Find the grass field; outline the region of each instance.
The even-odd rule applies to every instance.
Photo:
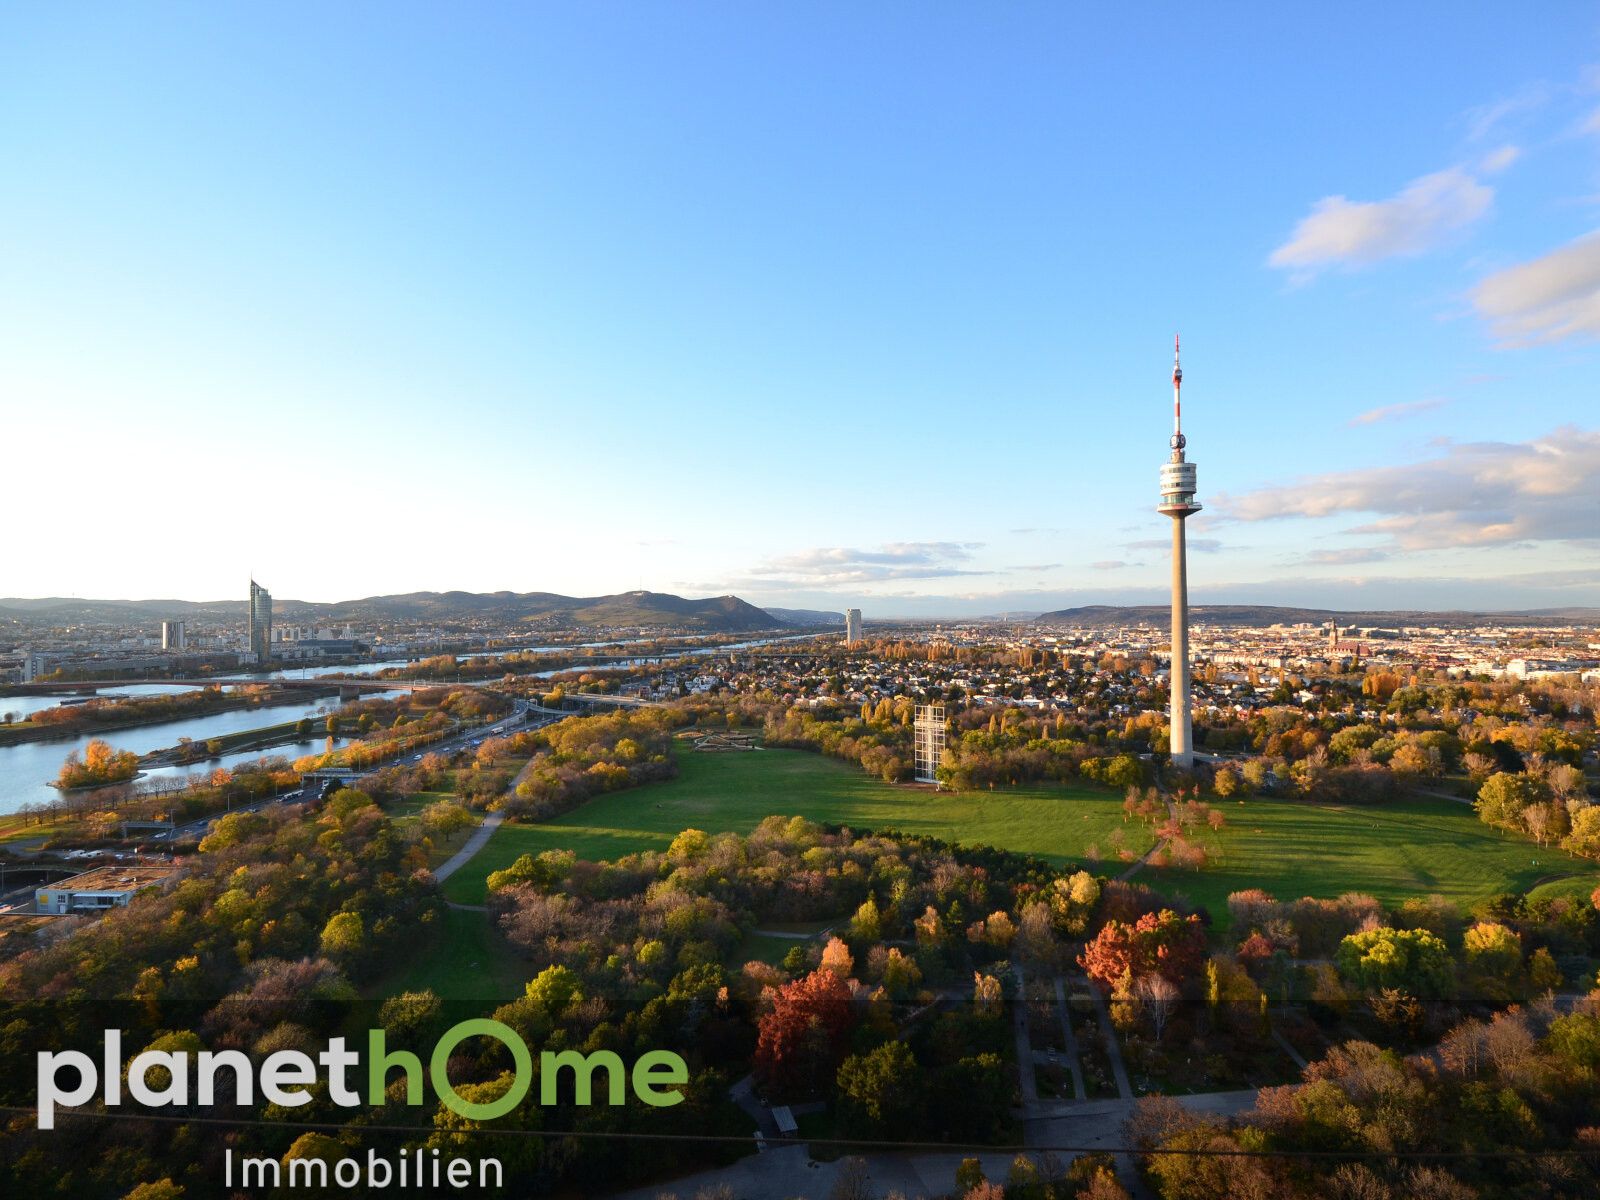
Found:
[[[1531,899],[1553,899],[1559,897],[1572,898],[1587,902],[1600,883],[1600,874],[1592,871],[1585,872],[1550,880],[1535,887],[1528,894]]]
[[[743,941],[730,958],[730,965],[737,967],[752,960],[778,966],[790,950],[797,946],[805,950],[809,945],[809,939],[783,938],[760,932],[751,932]]]
[[[533,973],[531,966],[520,958],[483,912],[447,909],[440,915],[438,928],[425,934],[426,943],[372,989],[373,1013],[384,1000],[402,992],[430,989],[440,996],[448,1023],[491,1014],[496,1007],[518,996]]]
[[[1595,863],[1501,833],[1481,823],[1469,806],[1440,799],[1417,798],[1371,807],[1333,807],[1257,798],[1240,803],[1220,803],[1229,823],[1215,839],[1221,857],[1199,872],[1145,867],[1133,879],[1168,892],[1179,892],[1209,909],[1219,925],[1226,923],[1225,899],[1230,892],[1257,886],[1285,901],[1307,895],[1326,898],[1353,891],[1370,893],[1389,905],[1411,896],[1439,894],[1466,907],[1498,892],[1526,890],[1543,878],[1572,874],[1576,879],[1565,886],[1590,890],[1600,882],[1600,869]]]
[[[1111,860],[1110,838],[1121,829],[1127,849],[1140,855],[1152,844],[1145,827],[1124,823],[1120,798],[1100,788],[1039,786],[954,795],[888,785],[853,766],[803,751],[765,750],[750,753],[708,754],[679,751],[680,776],[671,781],[602,796],[553,821],[529,825],[502,825],[482,852],[444,885],[447,898],[460,903],[483,903],[487,875],[512,863],[520,854],[570,848],[585,859],[606,860],[641,851],[665,849],[677,833],[690,826],[710,832],[748,832],[769,814],[800,815],[820,821],[846,823],[862,829],[893,829],[973,844],[985,843],[1048,857],[1058,863],[1078,861],[1093,843]]]

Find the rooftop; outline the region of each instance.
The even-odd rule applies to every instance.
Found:
[[[104,892],[132,891],[143,887],[160,884],[172,877],[177,869],[173,864],[121,864],[97,868],[79,875],[44,885],[38,890],[61,890],[81,892],[99,891]]]

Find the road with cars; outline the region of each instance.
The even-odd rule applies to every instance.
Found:
[[[542,709],[525,700],[515,700],[513,713],[487,726],[466,728],[418,753],[388,761],[359,774],[353,774],[341,786],[358,786],[360,781],[398,762],[418,764],[426,754],[450,755],[464,750],[475,749],[491,738],[507,736],[530,729],[540,728],[571,714]],[[322,784],[314,783],[301,786],[272,797],[236,806],[230,812],[256,811],[274,804],[316,801],[322,797]],[[209,815],[155,834],[150,840],[156,843],[180,842],[201,837],[223,814]]]

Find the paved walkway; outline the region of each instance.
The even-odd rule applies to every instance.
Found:
[[[481,850],[506,817],[503,812],[497,811],[489,814],[459,851],[433,872],[437,881],[443,882],[460,869]]]
[[[1056,974],[1054,981],[1058,1012],[1062,1028],[1067,1065],[1070,1072],[1076,1100],[1082,1101],[1087,1099],[1085,1084],[1081,1068],[1078,1044],[1070,1019],[1064,980],[1062,976]]]
[[[1028,1004],[1026,994],[1026,982],[1022,967],[1019,963],[1013,965],[1017,987],[1016,998],[1013,1008],[1019,1083],[1024,1111],[1030,1113],[1039,1101],[1028,1022]]]
[[[655,1200],[666,1195],[690,1200],[703,1190],[726,1186],[736,1200],[783,1197],[799,1200],[828,1200],[845,1158],[830,1162],[812,1160],[805,1144],[784,1143],[759,1154],[750,1155],[729,1166],[701,1172],[616,1194],[618,1200]],[[1014,1154],[931,1152],[927,1153],[870,1153],[865,1156],[872,1194],[880,1197],[895,1191],[910,1197],[950,1195],[954,1190],[955,1173],[964,1157],[978,1157],[989,1180],[1005,1181]]]
[[[1097,987],[1090,980],[1088,988],[1097,1010],[1098,1021],[1120,1100],[1129,1101],[1134,1097],[1117,1037],[1104,999]]]
[[[1272,1038],[1280,1047],[1302,1071],[1306,1068],[1308,1064],[1306,1059],[1276,1027],[1272,1026],[1270,1030]]]

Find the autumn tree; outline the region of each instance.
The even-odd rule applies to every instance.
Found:
[[[848,985],[830,970],[819,969],[778,989],[769,1011],[760,1020],[754,1063],[757,1075],[771,1092],[780,1096],[815,1096],[833,1081],[847,1046],[847,1035],[857,1021]]]
[[[846,943],[837,937],[832,937],[824,948],[820,962],[821,969],[829,971],[843,981],[847,981],[852,975],[854,968],[854,961]]]
[[[1131,924],[1117,920],[1108,921],[1079,957],[1078,963],[1103,989],[1110,990],[1125,979],[1131,984],[1148,975],[1159,974],[1178,986],[1197,973],[1204,959],[1206,943],[1205,930],[1197,915],[1182,917],[1172,910],[1164,909],[1157,913],[1146,913]]]

